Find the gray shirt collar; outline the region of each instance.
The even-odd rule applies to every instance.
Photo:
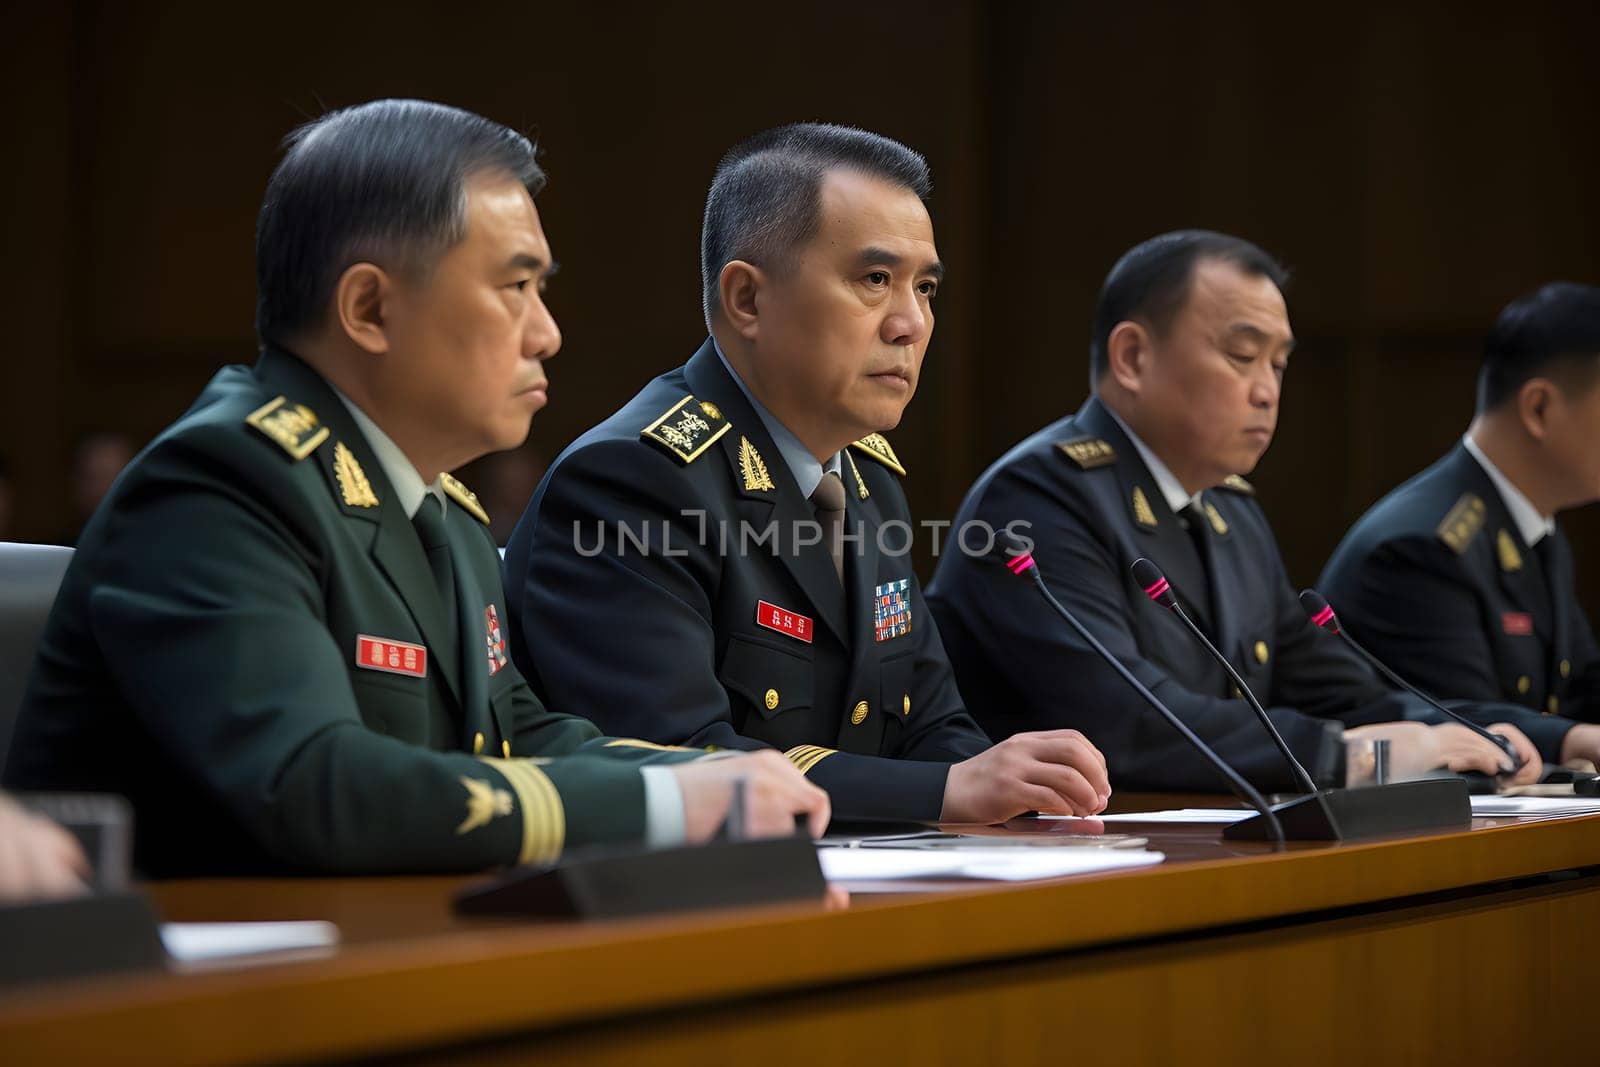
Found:
[[[784,466],[794,479],[803,496],[809,499],[826,472],[842,475],[841,453],[835,453],[826,464],[820,463],[798,438],[761,404],[731,365],[713,337],[712,342],[719,359],[757,414],[778,450]]]

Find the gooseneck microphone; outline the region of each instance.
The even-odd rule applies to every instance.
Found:
[[[1409,683],[1351,637],[1340,625],[1336,613],[1325,597],[1313,589],[1305,589],[1298,595],[1301,603],[1311,621],[1320,628],[1338,636],[1383,676],[1402,689],[1422,700],[1435,709],[1497,746],[1511,760],[1513,774],[1525,764],[1512,744],[1504,735],[1493,733],[1443,705],[1440,701]]]
[[[1208,761],[1229,784],[1235,794],[1257,811],[1264,822],[1272,841],[1280,848],[1284,842],[1284,832],[1272,808],[1256,789],[1225,761],[1124,666],[1049,590],[1031,553],[1016,535],[1004,531],[999,537],[1006,567],[1015,575],[1022,577],[1031,575],[1034,586],[1054,611],[1132,688],[1178,732],[1198,753]]]
[[[1298,779],[1304,791],[1310,793],[1318,793],[1318,787],[1312,777],[1294,755],[1258,700],[1228,660],[1213,644],[1180,605],[1168,581],[1157,566],[1147,558],[1139,558],[1132,564],[1131,571],[1135,580],[1152,601],[1171,610],[1223,668],[1247,704],[1252,710]]]

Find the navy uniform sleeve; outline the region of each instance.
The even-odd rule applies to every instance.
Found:
[[[1481,725],[1506,721],[1524,731],[1546,761],[1557,761],[1563,740],[1573,724],[1569,719],[1547,716],[1504,702],[1494,667],[1496,656],[1481,623],[1481,612],[1460,558],[1435,538],[1421,535],[1389,539],[1371,552],[1324,573],[1324,590],[1351,636],[1418,688],[1450,703],[1451,707]]]
[[[987,750],[993,744],[965,708],[933,615],[923,597],[920,584],[914,576],[910,579],[912,634],[916,647],[904,712],[911,724],[890,758],[854,754],[810,746],[789,754],[814,782],[830,793],[837,817],[850,818],[935,821],[941,814],[949,767]]]
[[[917,650],[914,662],[912,699],[918,702],[919,717],[916,728],[909,732],[897,754],[904,759],[960,762],[990,748],[993,743],[966,711],[935,620],[925,601],[919,582],[913,577],[910,583],[913,614],[913,633],[917,641]]]
[[[1574,708],[1569,713],[1575,718],[1589,722],[1600,722],[1600,647],[1597,643],[1590,622],[1580,606],[1575,603],[1571,614],[1575,636],[1573,661],[1577,666],[1578,675],[1568,692]]]

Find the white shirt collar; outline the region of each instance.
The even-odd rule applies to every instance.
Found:
[[[1111,407],[1101,403],[1129,439],[1156,482],[1158,488],[1172,513],[1176,515],[1186,507],[1193,505],[1198,508],[1201,504],[1201,493],[1189,494],[1171,471]]]
[[[1546,536],[1555,531],[1554,517],[1541,515],[1538,510],[1504,473],[1500,471],[1468,433],[1462,437],[1462,444],[1490,478],[1512,518],[1525,545],[1531,548]]]
[[[723,365],[750,403],[777,447],[784,465],[795,480],[803,496],[809,499],[826,472],[842,475],[841,453],[836,453],[824,464],[818,461],[799,439],[759,402],[734,369],[713,337],[713,346]]]
[[[349,411],[378,462],[408,519],[414,518],[429,492],[437,498],[442,510],[447,507],[441,481],[437,476],[431,485],[424,483],[419,473],[397,444],[362,410],[330,382],[330,387]]]

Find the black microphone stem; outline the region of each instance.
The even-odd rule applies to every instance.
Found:
[[[1526,763],[1518,755],[1515,748],[1505,736],[1493,733],[1445,706],[1435,698],[1419,689],[1397,674],[1375,655],[1366,649],[1345,631],[1332,607],[1322,595],[1313,589],[1302,590],[1299,598],[1313,624],[1338,636],[1365,661],[1391,682],[1456,722],[1497,746],[1511,761],[1513,773]]]
[[[1514,770],[1521,767],[1524,763],[1509,740],[1501,735],[1496,734],[1447,707],[1437,700],[1405,680],[1357,642],[1341,627],[1336,633],[1367,662],[1394,684],[1495,745],[1511,760]]]
[[[1295,756],[1253,693],[1225,656],[1221,654],[1198,626],[1174,599],[1171,609],[1225,670],[1241,696],[1252,709],[1307,793],[1316,793],[1320,790],[1308,772]]]
[[[1187,742],[1207,759],[1232,787],[1235,793],[1257,811],[1267,823],[1275,846],[1282,848],[1284,841],[1283,829],[1271,807],[1256,789],[1223,760],[1141,682],[1067,609],[1049,592],[1035,560],[1031,568],[1034,585],[1059,616],[1096,652],[1153,708],[1184,737]]]

